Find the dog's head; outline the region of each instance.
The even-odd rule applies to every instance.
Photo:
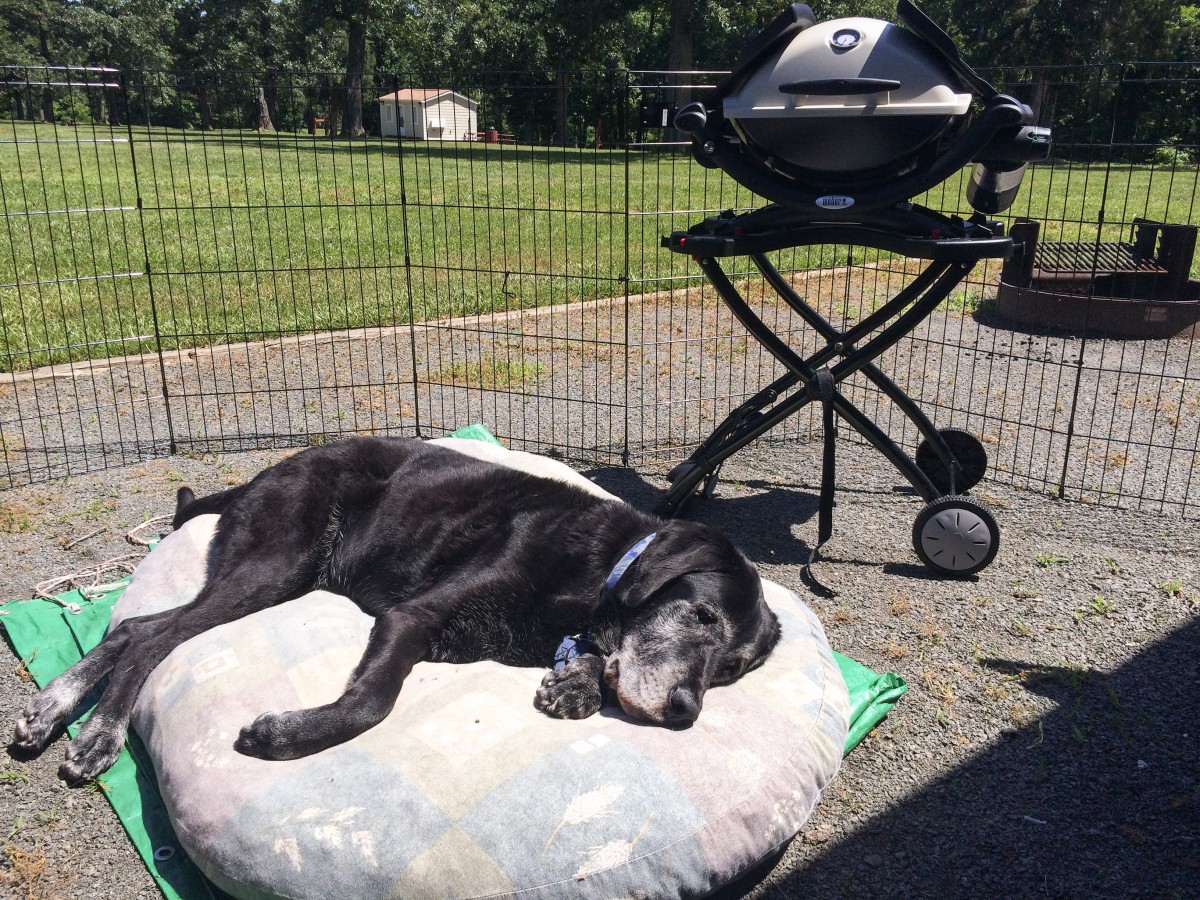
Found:
[[[627,714],[662,725],[678,727],[691,724],[698,715],[708,687],[730,683],[762,662],[778,640],[780,624],[763,599],[760,579],[754,567],[729,540],[711,527],[675,520],[664,527],[612,588],[612,596],[620,611],[621,638],[606,662],[605,681]]]

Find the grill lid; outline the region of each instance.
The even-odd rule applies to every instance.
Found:
[[[723,114],[730,120],[774,118],[843,118],[867,116],[963,116],[969,109],[974,95],[961,89],[959,80],[944,59],[930,52],[929,45],[905,29],[880,20],[857,17],[828,21],[803,30],[747,78],[738,89],[723,99]]]
[[[753,192],[808,216],[862,217],[864,212],[903,203],[950,177],[970,162],[978,163],[970,203],[980,213],[994,214],[1011,204],[1025,163],[1048,157],[1050,130],[1035,125],[1031,108],[998,90],[963,61],[950,37],[909,0],[898,0],[897,17],[903,27],[870,18],[847,18],[819,24],[808,6],[794,2],[751,40],[726,79],[678,111],[673,124],[691,137],[694,158],[705,167],[722,169]]]

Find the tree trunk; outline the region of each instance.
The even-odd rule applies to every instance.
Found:
[[[278,73],[273,69],[268,71],[264,86],[266,104],[269,115],[276,128],[282,127],[279,108],[279,96]]]
[[[345,105],[344,90],[342,86],[330,85],[328,92],[328,107],[325,128],[328,135],[340,134],[340,123],[343,110]]]
[[[264,55],[265,71],[259,97],[260,109],[265,106],[269,118],[275,128],[281,127],[281,121],[278,102],[278,70],[274,63],[274,53],[266,48],[271,48],[272,16],[268,11],[259,17],[258,30],[260,45],[265,51]]]
[[[261,83],[258,88],[256,122],[255,129],[260,132],[273,132],[275,129],[272,120],[267,100],[265,88]]]
[[[37,120],[53,123],[55,119],[53,100],[53,89],[47,85],[42,91],[41,112]],[[48,34],[46,28],[40,28],[39,33],[39,48],[44,61],[47,66],[53,65],[50,55],[48,43]],[[47,69],[45,81],[50,81],[51,72]]]
[[[1035,124],[1050,124],[1053,120],[1055,109],[1055,96],[1051,89],[1047,75],[1044,71],[1038,70],[1035,76],[1033,96],[1030,104],[1033,111]]]
[[[93,91],[89,92],[88,97],[91,113],[93,120],[96,124],[105,125],[109,124],[108,119],[106,92],[107,89],[101,88]]]
[[[200,126],[202,131],[210,131],[214,130],[214,126],[208,88],[204,86],[197,87],[197,97],[201,123]]]
[[[365,134],[363,126],[363,78],[366,54],[366,28],[364,22],[350,21],[347,26],[348,47],[346,75],[344,81],[344,101],[341,134],[347,137],[359,137]]]
[[[557,74],[556,97],[556,129],[557,143],[564,147],[568,146],[568,72],[560,70]]]
[[[673,71],[689,71],[693,65],[693,35],[691,29],[691,20],[695,0],[670,0],[670,10],[668,68]]]

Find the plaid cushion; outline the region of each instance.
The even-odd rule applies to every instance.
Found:
[[[139,698],[133,722],[154,760],[159,786],[182,845],[206,875],[235,897],[446,896],[598,897],[700,895],[733,879],[798,832],[841,760],[849,716],[846,688],[816,617],[792,592],[764,581],[765,595],[784,627],[780,645],[764,665],[732,685],[709,690],[698,723],[682,732],[636,724],[614,709],[580,721],[552,720],[531,705],[544,671],[483,663],[467,665],[420,663],[408,677],[396,708],[383,723],[347,743],[304,759],[271,763],[243,756],[231,749],[240,728],[262,713],[327,704],[340,694],[366,643],[372,620],[344,597],[321,591],[206,632],[178,648],[156,669]],[[166,538],[138,569],[113,619],[185,603],[199,588],[216,517],[206,515]],[[502,450],[507,463],[573,481],[582,477],[553,461]]]

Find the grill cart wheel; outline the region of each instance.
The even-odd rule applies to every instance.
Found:
[[[961,471],[954,487],[959,493],[967,491],[981,480],[986,472],[988,462],[986,450],[982,444],[974,435],[959,429],[948,428],[938,430],[951,453],[959,462]],[[915,462],[937,488],[944,493],[951,492],[950,472],[928,441],[923,440],[916,450]]]
[[[999,548],[999,528],[990,510],[983,504],[971,498],[957,495],[940,497],[926,505],[916,518],[913,529],[913,546],[918,556],[926,566],[941,574],[957,577],[964,577],[977,573],[991,563]]]

